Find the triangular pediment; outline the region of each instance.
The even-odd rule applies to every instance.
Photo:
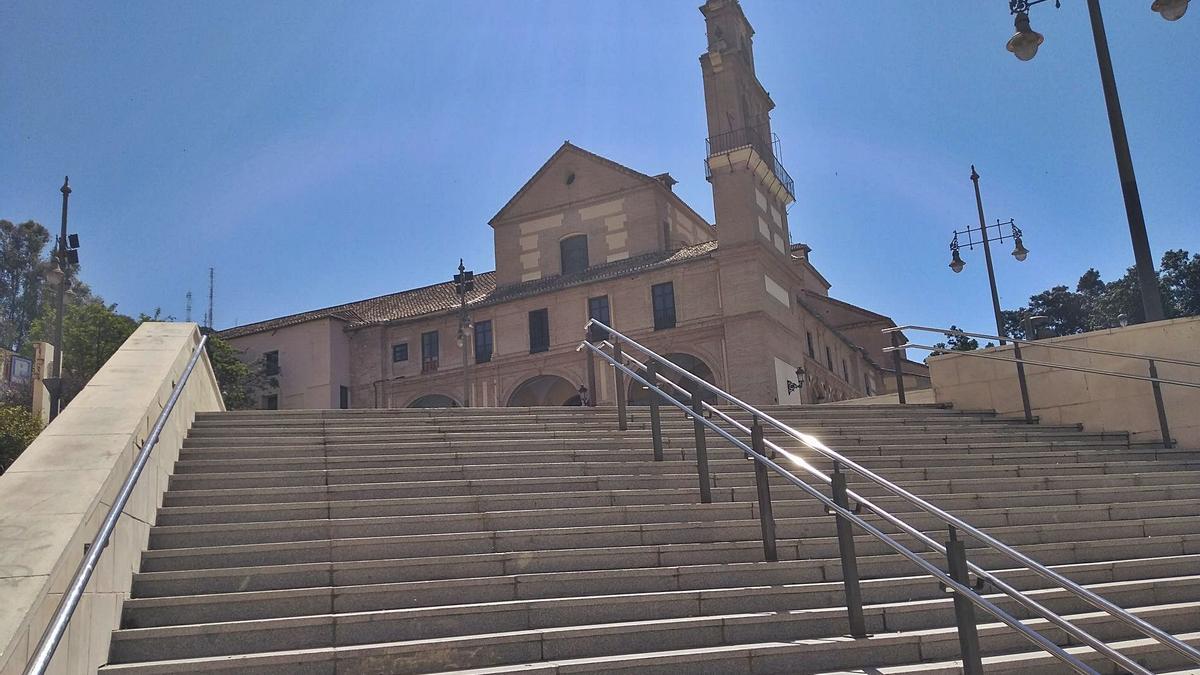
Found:
[[[493,226],[518,219],[522,216],[536,214],[568,204],[581,202],[612,193],[656,183],[656,179],[573,145],[566,141],[519,190],[489,222]]]

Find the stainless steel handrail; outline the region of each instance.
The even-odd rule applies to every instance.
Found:
[[[157,443],[162,431],[205,347],[207,336],[202,336],[152,429],[142,446],[106,515],[93,543],[88,549],[75,572],[47,627],[43,633],[26,667],[25,675],[42,675],[48,667],[102,555],[109,542],[121,515],[152,452]]]
[[[912,325],[905,325],[881,330],[884,333],[893,333],[908,330],[937,333],[967,337],[1001,340],[1005,340],[1025,345],[1030,345],[1052,349],[1121,357],[1139,360],[1152,360],[1162,363],[1168,363],[1193,367],[1200,367],[1200,362],[1196,362],[1173,358],[1105,350],[1068,345],[1055,344],[1044,341],[1035,341],[978,333],[968,332],[957,329],[950,329]],[[894,351],[898,348],[885,348],[884,351]],[[911,346],[919,348],[920,344]],[[900,349],[905,347],[901,344]]]
[[[827,447],[816,438],[798,431],[685,370],[637,342],[592,318],[584,328],[596,325],[682,376],[748,412],[831,460],[851,470],[949,525],[965,532],[987,546],[1074,594],[1098,609],[1102,610],[1143,634],[1167,646],[1196,663],[1200,663],[1200,651],[1119,607],[947,512],[935,506]],[[1049,613],[1042,616],[1074,635],[1132,672],[1148,672],[1135,663],[1077,627],[1068,630],[1069,621],[1059,624]],[[869,500],[853,494],[854,499],[885,519],[938,550],[940,545],[880,508],[868,508]],[[1015,599],[1023,598],[1034,604],[1021,603],[1033,610],[1036,603],[974,564],[969,564],[972,570]],[[800,459],[775,445],[776,451],[783,452],[810,471],[825,475]],[[705,405],[707,409],[716,410],[713,406]]]
[[[1179,386],[1195,388],[1200,388],[1200,382],[1193,382],[1185,381],[1089,368],[1051,362],[1033,360],[1026,358],[1006,358],[998,355],[978,353],[974,350],[970,351],[958,351],[950,349],[909,342],[895,347],[886,347],[883,351],[891,351],[908,348],[921,349],[936,353],[963,355],[1018,364],[1026,364],[1093,374]],[[1137,357],[1157,361],[1158,357]]]
[[[783,478],[823,504],[826,509],[849,519],[865,531],[875,537],[949,588],[953,589],[1046,651],[1070,666],[1076,672],[1092,675],[1098,675],[1097,671],[1044,636],[1028,627],[969,586],[956,581],[945,572],[867,521],[850,509],[845,509],[774,461],[769,457],[758,453],[750,446],[710,420],[696,416],[687,405],[675,398],[665,394],[661,397],[669,404],[679,409],[713,432],[727,440],[749,457],[772,469]],[[585,341],[578,349],[588,349],[633,379],[653,389],[658,389],[632,369],[620,363],[597,346]],[[1150,674],[1130,660],[1132,672]]]

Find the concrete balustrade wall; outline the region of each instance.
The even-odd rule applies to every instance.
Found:
[[[1150,382],[1030,365],[1025,366],[1032,410],[1044,424],[1082,424],[1086,431],[1128,431],[1135,443],[1161,442],[1161,432]],[[1004,415],[1024,414],[1014,364],[960,354],[932,356],[928,361],[936,400],[967,409],[993,409]],[[1118,352],[1157,356],[1200,362],[1200,317],[1190,317],[1041,340],[1039,344],[1066,345]],[[1180,447],[1200,449],[1200,389],[1161,385],[1171,435]],[[1021,346],[1024,359],[1145,376],[1149,376],[1147,362],[1143,360],[1051,349],[1037,345]],[[1200,383],[1200,368],[1158,362],[1158,373],[1160,378]],[[1012,345],[979,351],[1012,359]]]
[[[0,675],[21,673],[101,522],[201,337],[194,323],[147,323],[138,328],[56,420],[48,426],[0,479],[0,650]],[[124,511],[51,664],[50,673],[92,673],[107,660],[110,632],[118,626],[123,599],[129,596],[131,582],[182,443],[197,412],[220,410],[225,408],[207,354],[197,364]]]

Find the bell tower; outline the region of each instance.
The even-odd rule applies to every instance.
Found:
[[[701,57],[709,137],[707,141],[706,172],[712,187],[718,240],[723,248],[757,242],[785,261],[790,259],[790,240],[786,208],[794,199],[794,184],[780,160],[779,143],[771,130],[770,114],[775,104],[756,76],[753,51],[753,30],[737,0],[708,0],[699,8],[706,21],[708,49]]]

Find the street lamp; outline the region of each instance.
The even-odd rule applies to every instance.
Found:
[[[62,399],[63,327],[65,308],[65,294],[70,284],[66,272],[66,265],[79,263],[78,253],[79,240],[76,234],[67,235],[68,200],[72,190],[69,185],[69,177],[64,177],[64,183],[60,190],[62,194],[61,229],[53,254],[54,264],[46,273],[47,281],[57,289],[54,344],[55,352],[51,367],[51,376],[43,380],[50,394],[49,420],[53,421],[61,411]]]
[[[1110,125],[1111,132],[1135,259],[1139,288],[1146,321],[1157,321],[1165,318],[1162,300],[1150,246],[1116,85],[1099,0],[1087,0],[1087,4]],[[1032,59],[1044,37],[1030,28],[1028,8],[1047,0],[1009,0],[1010,14],[1015,15],[1016,34],[1008,41],[1007,49],[1024,62]],[[1179,20],[1187,10],[1189,0],[1154,0],[1150,9],[1169,21]],[[1055,0],[1055,6],[1060,7],[1060,0]]]
[[[950,245],[952,259],[949,266],[954,273],[959,273],[965,268],[965,263],[961,257],[959,236],[964,234],[967,238],[966,247],[973,250],[975,244],[980,244],[984,252],[998,336],[1005,336],[1004,326],[990,249],[990,242],[997,241],[1003,243],[1006,238],[1003,227],[1009,225],[1011,233],[1006,236],[1014,241],[1013,257],[1019,262],[1023,262],[1027,257],[1029,252],[1025,247],[1022,240],[1022,232],[1011,218],[1008,222],[998,221],[992,225],[985,224],[984,215],[979,187],[979,175],[972,165],[971,179],[974,187],[979,223],[979,227],[969,227],[964,230],[954,232]],[[1001,346],[1006,342],[1000,339]]]
[[[453,278],[457,295],[459,299],[459,323],[457,335],[457,343],[461,349],[463,362],[463,407],[470,407],[469,362],[469,354],[470,342],[468,331],[472,325],[467,310],[466,297],[474,288],[473,271],[466,270],[461,258],[457,273]]]

